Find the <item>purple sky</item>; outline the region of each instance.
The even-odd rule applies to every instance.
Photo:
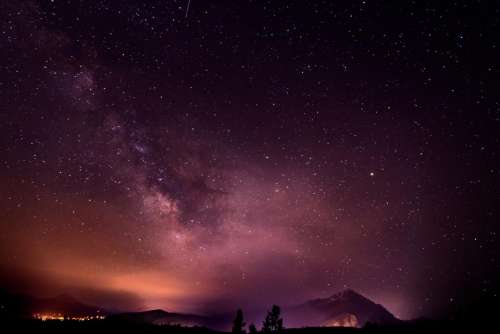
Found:
[[[360,291],[402,318],[448,313],[472,299],[496,294],[498,235],[496,231],[499,171],[498,166],[498,47],[489,29],[499,23],[489,19],[480,24],[472,13],[485,10],[458,2],[448,8],[429,1],[418,5],[392,6],[378,2],[311,2],[308,6],[281,1],[193,1],[186,19],[186,1],[88,1],[7,1],[0,7],[0,148],[3,152],[0,167],[0,266],[4,288],[40,295],[68,292],[87,302],[120,309],[164,308],[168,310],[213,313],[238,307],[266,308],[273,303],[288,305],[332,294],[347,287]]]

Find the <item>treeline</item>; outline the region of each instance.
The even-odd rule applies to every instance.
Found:
[[[262,327],[260,331],[257,328],[252,322],[248,327],[249,334],[255,334],[259,333],[266,334],[278,334],[283,332],[283,320],[281,317],[281,311],[279,306],[273,305],[271,310],[267,314],[262,324]],[[235,318],[233,322],[232,333],[235,334],[246,334],[247,332],[245,328],[246,324],[244,321],[243,312],[241,309],[238,309]]]

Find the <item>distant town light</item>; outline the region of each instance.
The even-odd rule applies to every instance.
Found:
[[[41,321],[54,320],[65,321],[63,320],[72,321],[82,321],[97,320],[101,320],[105,319],[105,316],[101,315],[81,316],[66,316],[60,313],[35,313],[34,315],[33,313],[33,318]]]

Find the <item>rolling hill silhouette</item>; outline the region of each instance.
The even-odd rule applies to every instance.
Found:
[[[146,323],[158,325],[178,325],[191,327],[194,326],[208,326],[211,322],[210,318],[198,315],[169,312],[159,309],[153,310],[138,312],[129,312],[112,315],[108,317],[110,320],[127,322],[130,323]]]

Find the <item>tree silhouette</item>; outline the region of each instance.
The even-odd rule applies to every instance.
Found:
[[[252,334],[257,334],[258,332],[256,327],[253,323],[249,325],[249,333]]]
[[[235,334],[243,334],[247,332],[244,330],[244,326],[247,324],[243,321],[243,313],[241,309],[238,309],[236,315],[236,316],[233,322],[232,333]]]
[[[283,330],[283,320],[280,316],[280,307],[276,305],[274,305],[273,304],[271,312],[270,310],[267,315],[263,324],[262,332],[266,334],[273,333],[281,333]]]

